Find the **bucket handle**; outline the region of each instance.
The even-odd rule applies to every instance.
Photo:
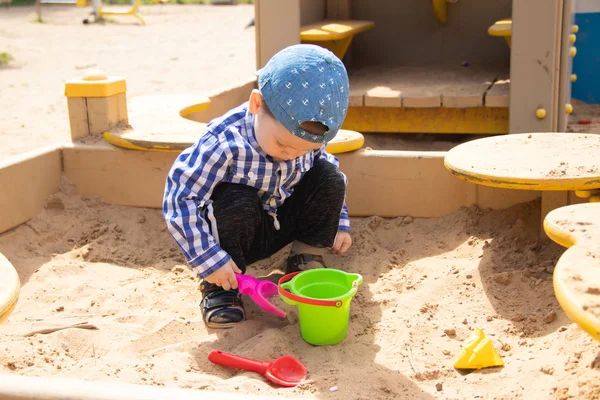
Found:
[[[291,279],[302,271],[292,273],[288,274],[280,278],[278,285],[278,290],[279,294],[289,299],[299,303],[322,306],[329,306],[338,308],[342,307],[343,303],[342,300],[322,300],[314,299],[296,295],[284,289],[281,285],[286,282],[290,281]]]

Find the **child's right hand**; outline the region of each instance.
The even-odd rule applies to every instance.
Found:
[[[242,273],[233,260],[229,260],[226,264],[204,279],[210,283],[215,284],[222,287],[224,290],[237,289],[238,285],[235,273]]]

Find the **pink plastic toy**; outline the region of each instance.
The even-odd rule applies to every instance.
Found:
[[[236,276],[240,293],[249,295],[254,302],[260,307],[265,310],[281,317],[286,318],[286,313],[277,307],[270,303],[267,299],[278,294],[278,285],[268,280],[260,280],[254,277],[240,274],[236,274]]]

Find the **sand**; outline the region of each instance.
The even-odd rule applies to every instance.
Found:
[[[79,9],[74,7],[45,5],[43,9],[44,24],[32,23],[35,18],[35,7],[0,7],[0,52],[8,52],[15,58],[8,66],[0,67],[0,159],[47,145],[69,141],[67,102],[63,95],[65,81],[81,77],[87,68],[100,68],[110,75],[122,76],[127,80],[128,98],[140,95],[161,94],[192,94],[205,95],[246,79],[255,71],[255,36],[253,28],[243,29],[253,16],[253,6],[244,5],[232,7],[224,6],[174,5],[142,6],[139,11],[149,25],[144,27],[138,26],[136,19],[125,17],[114,17],[112,22],[104,24],[82,25],[81,21],[88,16],[91,8]],[[570,119],[569,131],[582,132],[600,132],[600,105],[592,106],[573,100],[574,111]],[[424,145],[400,139],[400,148],[423,149]],[[433,150],[448,150],[448,144],[433,145]],[[581,119],[587,124],[577,124]]]
[[[230,330],[209,330],[204,327],[199,310],[199,281],[185,265],[180,252],[166,230],[160,211],[109,205],[98,199],[77,196],[68,182],[62,182],[61,191],[50,198],[45,209],[32,220],[0,237],[0,251],[15,265],[24,284],[20,300],[8,323],[0,326],[0,370],[24,375],[77,377],[85,379],[259,394],[315,395],[327,399],[444,398],[572,398],[587,399],[600,397],[600,345],[569,321],[555,300],[551,281],[553,266],[564,249],[551,242],[538,243],[534,227],[540,222],[538,201],[499,211],[464,208],[443,218],[352,218],[354,245],[345,257],[327,255],[329,266],[362,274],[365,279],[351,305],[349,335],[343,343],[329,347],[314,347],[301,340],[295,310],[278,299],[274,302],[292,315],[287,321],[263,312],[245,297],[249,320]],[[308,380],[296,388],[283,389],[272,386],[255,373],[234,371],[210,364],[206,357],[213,348],[253,358],[271,360],[283,355],[295,355],[309,370]],[[452,364],[474,327],[481,328],[492,341],[506,366],[462,374]],[[249,268],[253,276],[277,278],[286,256],[287,249]],[[70,328],[51,333],[28,336],[34,330],[86,323],[98,329]]]
[[[79,9],[69,6],[44,5],[43,11],[44,24],[32,23],[36,10],[32,7],[0,7],[0,52],[9,52],[15,60],[6,67],[0,67],[0,159],[46,145],[63,142],[70,139],[67,104],[64,94],[64,82],[81,77],[88,67],[100,69],[110,75],[125,77],[127,84],[127,97],[155,94],[187,94],[206,95],[251,77],[255,69],[254,29],[244,29],[254,14],[253,6],[245,5],[234,6],[171,5],[141,6],[140,11],[148,26],[139,26],[134,18],[113,16],[113,23],[85,25],[80,21],[89,16],[91,8]]]
[[[327,256],[329,266],[364,275],[364,281],[352,303],[349,335],[343,343],[330,347],[314,347],[302,341],[293,308],[277,301],[292,317],[286,321],[265,313],[245,298],[249,320],[232,330],[206,330],[200,316],[198,280],[185,265],[183,257],[166,230],[159,210],[111,206],[98,199],[77,196],[68,182],[63,182],[60,192],[48,199],[45,209],[27,223],[0,236],[0,251],[17,267],[23,286],[19,304],[7,323],[0,326],[0,372],[31,376],[51,376],[244,393],[283,395],[311,395],[327,399],[530,398],[583,399],[600,398],[600,345],[569,321],[557,303],[552,291],[552,268],[564,249],[551,242],[538,243],[535,227],[539,226],[539,203],[534,202],[499,211],[464,208],[443,218],[352,218],[354,245],[345,257]],[[81,26],[89,9],[44,6],[45,24],[30,24],[35,14],[33,7],[0,8],[0,51],[9,51],[16,61],[0,70],[0,158],[68,139],[67,107],[63,94],[64,81],[80,76],[86,68],[101,68],[109,74],[126,76],[129,96],[163,93],[207,94],[248,77],[254,70],[254,31],[243,29],[252,16],[251,6],[224,7],[167,5],[141,8],[148,25],[143,29],[127,18],[115,18],[112,24]],[[254,373],[229,370],[209,363],[206,356],[213,348],[265,360],[293,354],[309,368],[309,380],[293,390],[276,388]],[[501,355],[506,367],[460,374],[452,365],[463,344],[475,327],[482,329]],[[249,268],[253,276],[277,278],[286,256],[286,249],[271,258]],[[575,104],[574,118],[587,118],[591,123],[571,125],[573,131],[600,132],[597,108]],[[394,141],[407,149],[448,150],[456,141],[435,142],[407,136]],[[373,148],[385,147],[390,137],[376,136],[367,140]],[[80,323],[91,329],[68,328],[45,334],[32,332],[52,328],[63,328]]]

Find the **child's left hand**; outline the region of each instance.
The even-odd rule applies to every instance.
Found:
[[[337,235],[335,241],[334,245],[331,250],[334,254],[338,254],[340,255],[345,253],[349,249],[352,244],[352,240],[349,232],[340,230]]]

